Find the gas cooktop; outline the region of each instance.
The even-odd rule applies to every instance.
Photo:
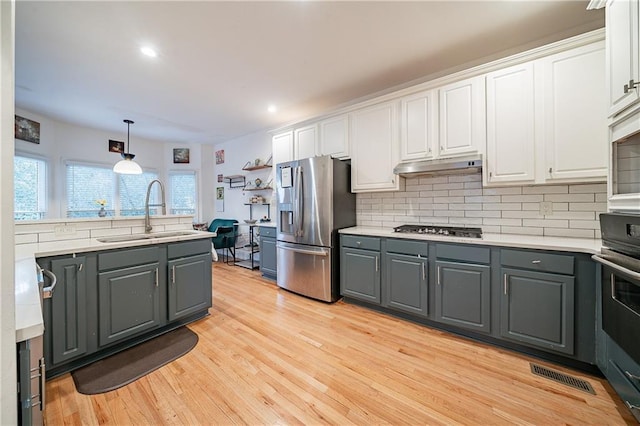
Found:
[[[407,233],[426,234],[448,236],[474,238],[482,238],[482,232],[481,228],[453,227],[429,225],[402,225],[394,228],[394,232]]]

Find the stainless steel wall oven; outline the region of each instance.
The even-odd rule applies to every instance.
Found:
[[[606,213],[600,215],[603,244],[602,254],[593,256],[594,260],[602,264],[602,325],[605,332],[636,362],[640,364],[640,214]]]

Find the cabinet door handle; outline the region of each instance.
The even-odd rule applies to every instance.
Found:
[[[441,268],[439,265],[437,268],[437,285],[441,285]]]
[[[532,264],[540,264],[541,262],[541,260],[534,260],[533,259]]]
[[[423,262],[421,263],[422,271],[422,279],[425,280],[426,280],[425,263]]]
[[[157,267],[155,270],[155,286],[158,287],[159,285],[159,271]]]
[[[175,284],[176,280],[176,267],[174,264],[172,267],[172,283]]]
[[[638,87],[639,84],[640,86],[640,82],[634,82],[633,78],[632,80],[630,80],[628,84],[625,84],[623,88],[625,94]]]
[[[375,258],[375,271],[378,272],[379,268],[379,260],[377,255]]]
[[[504,294],[507,295],[508,295],[508,285],[507,274],[504,274],[503,278]]]
[[[625,370],[625,374],[629,379],[637,381],[640,381],[640,376],[635,375],[631,373],[630,372]]]
[[[625,400],[625,405],[631,410],[640,410],[640,406],[635,405]]]
[[[82,271],[83,267],[83,263],[80,263],[78,266],[78,272]]]

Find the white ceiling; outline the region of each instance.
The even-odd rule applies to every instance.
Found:
[[[380,93],[465,64],[475,64],[604,26],[604,11],[586,11],[587,1],[472,1],[357,2],[297,1],[280,2],[97,1],[16,1],[16,106],[74,124],[126,134],[125,117],[135,121],[130,135],[177,143],[217,143],[261,130],[308,118],[376,93]],[[155,60],[141,55],[138,48],[151,43],[160,53]],[[278,104],[279,112],[270,115],[266,109],[269,103]]]

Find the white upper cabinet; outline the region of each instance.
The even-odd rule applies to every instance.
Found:
[[[485,88],[483,75],[476,77],[456,82],[439,88],[439,149],[438,153],[440,157],[452,157],[477,152],[485,146],[486,137],[485,126]]]
[[[272,147],[273,151],[272,162],[273,166],[278,164],[284,162],[292,161],[294,159],[293,138],[293,131],[288,131],[281,133],[277,134],[272,137]]]
[[[640,100],[640,50],[639,7],[637,0],[609,0],[606,7],[606,37],[607,45],[606,50],[608,65],[608,103],[609,107],[608,116],[614,116],[624,109]],[[629,87],[631,80],[635,84],[635,88]]]
[[[399,140],[398,121],[398,102],[390,101],[351,112],[351,126],[350,139],[352,143],[351,162],[352,192],[358,192],[396,190],[400,189],[403,179],[393,174],[393,169],[398,161],[398,144]]]
[[[487,183],[522,182],[535,182],[535,122],[534,73],[533,62],[523,64],[514,66],[487,74],[486,78],[487,98],[487,143],[485,167],[483,169]]]
[[[543,83],[543,125],[540,129],[544,136],[546,159],[545,181],[568,180],[576,181],[597,180],[605,180],[607,175],[608,159],[608,140],[605,63],[605,42],[597,42],[546,57],[535,63],[540,67]]]
[[[349,117],[347,113],[339,116],[329,118],[319,123],[319,132],[318,155],[330,155],[335,158],[342,159],[346,159],[350,157],[349,133]]]
[[[437,91],[430,90],[405,97],[401,101],[401,120],[400,127],[401,131],[400,144],[400,161],[408,161],[432,158],[438,146],[437,119],[438,115],[437,106]]]
[[[300,159],[314,157],[317,152],[317,127],[316,124],[295,129],[294,134],[294,159]]]

